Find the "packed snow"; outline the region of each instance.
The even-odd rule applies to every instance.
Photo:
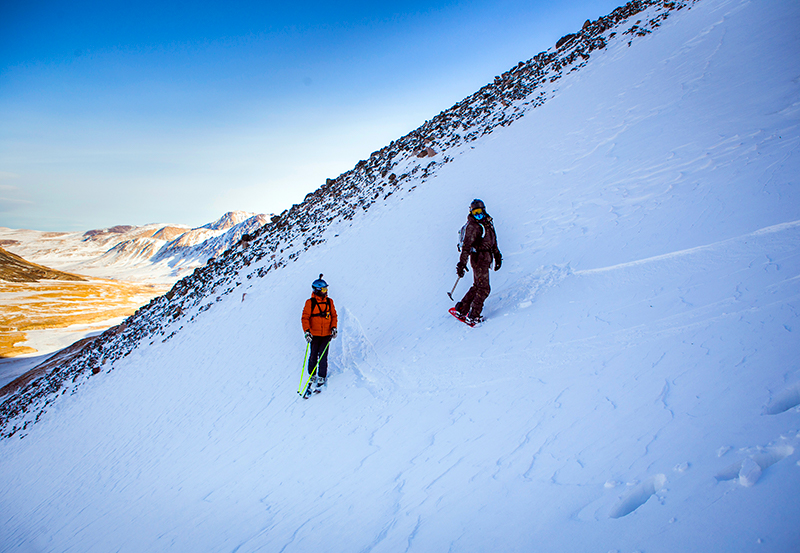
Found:
[[[792,0],[703,0],[674,13],[650,35],[612,40],[582,68],[558,80],[552,98],[514,123],[461,148],[427,181],[418,180],[366,212],[330,226],[323,241],[280,269],[249,279],[270,260],[243,268],[240,289],[174,322],[175,337],[143,346],[57,398],[36,424],[0,443],[0,548],[4,551],[374,551],[532,551],[661,552],[796,551],[800,538],[800,341],[800,203],[796,186],[800,167],[800,4]],[[483,199],[494,219],[505,263],[493,278],[483,325],[470,329],[447,314],[455,273],[457,232],[474,197]],[[299,314],[318,273],[324,273],[340,315],[339,336],[331,346],[328,390],[305,401],[297,393],[305,349]],[[469,282],[460,281],[455,296],[465,293]]]

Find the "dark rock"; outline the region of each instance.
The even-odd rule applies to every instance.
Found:
[[[556,48],[559,49],[564,45],[574,40],[579,35],[573,34],[568,34],[559,39],[556,44]]]

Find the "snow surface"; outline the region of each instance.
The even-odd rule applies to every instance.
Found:
[[[139,348],[72,394],[63,394],[25,434],[0,441],[0,548],[4,551],[595,551],[599,552],[796,551],[800,540],[800,442],[798,308],[800,297],[800,150],[800,4],[792,0],[704,0],[669,17],[656,32],[629,43],[621,36],[580,70],[560,79],[554,97],[512,125],[467,146],[431,180],[327,231],[326,240],[284,268],[245,282],[168,341]],[[455,280],[456,236],[472,197],[482,197],[495,220],[505,264],[493,277],[484,326],[473,329],[452,320],[447,293]],[[340,313],[340,335],[332,344],[329,390],[306,401],[297,396],[304,350],[299,318],[311,282],[323,272]]]

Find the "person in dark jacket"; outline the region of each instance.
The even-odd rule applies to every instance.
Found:
[[[305,303],[301,318],[302,326],[306,340],[310,345],[310,356],[308,362],[308,372],[312,377],[309,386],[321,387],[326,383],[327,369],[328,346],[332,338],[336,338],[338,320],[337,313],[332,299],[327,296],[328,286],[321,273],[319,278],[312,283],[313,294]],[[316,367],[317,371],[312,375]]]
[[[497,244],[497,238],[492,219],[487,212],[483,201],[476,199],[471,204],[464,235],[459,262],[457,263],[456,270],[459,277],[463,277],[467,268],[466,262],[468,258],[473,269],[474,281],[472,286],[456,306],[459,317],[471,324],[481,323],[483,319],[481,315],[485,301],[490,293],[489,271],[494,261],[494,270],[498,271],[502,263],[502,257]]]

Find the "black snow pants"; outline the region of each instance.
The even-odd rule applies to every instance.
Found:
[[[473,272],[474,281],[472,286],[465,295],[460,302],[455,305],[458,312],[473,318],[480,316],[482,312],[485,300],[489,295],[491,290],[489,276],[489,270],[493,259],[491,253],[483,252],[477,252],[472,254],[470,260]]]
[[[309,374],[313,374],[315,367],[319,364],[318,368],[315,374],[323,379],[327,377],[328,353],[328,349],[326,349],[331,340],[331,336],[313,336],[310,347],[310,356],[308,362],[308,370]]]

